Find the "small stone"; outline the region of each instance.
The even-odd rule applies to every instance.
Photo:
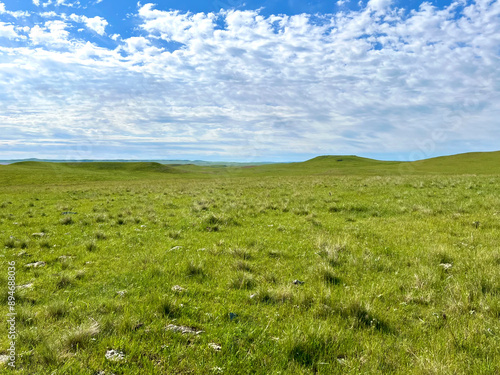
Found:
[[[108,350],[105,355],[106,359],[112,361],[116,362],[121,361],[125,359],[125,354],[124,356],[123,352],[112,349],[110,350]]]
[[[183,334],[191,334],[198,335],[204,332],[205,331],[199,330],[199,331],[194,328],[183,326],[179,326],[171,324],[170,324],[165,327],[165,330],[170,330],[174,332],[179,332]]]
[[[0,355],[0,364],[4,364],[9,362],[10,358],[8,355]]]
[[[301,285],[304,284],[304,281],[301,281],[296,279],[296,280],[293,281],[293,284],[297,285]]]
[[[28,284],[24,284],[16,286],[17,289],[31,289],[33,287],[33,283],[26,283]]]
[[[26,264],[25,267],[31,268],[31,267],[35,268],[39,267],[43,267],[47,264],[43,261],[37,261],[39,262],[29,263],[31,264]]]
[[[174,285],[171,289],[172,291],[177,292],[182,292],[186,291],[186,288],[184,288],[178,285]]]
[[[222,349],[221,345],[220,345],[216,343],[209,343],[208,346],[213,349],[217,351],[220,351]]]

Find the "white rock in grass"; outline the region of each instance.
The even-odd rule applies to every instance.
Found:
[[[0,355],[0,364],[5,364],[9,362],[10,361],[10,357],[7,355]]]
[[[16,286],[17,289],[31,289],[33,287],[33,283],[26,283],[28,284],[24,284]]]
[[[186,291],[186,288],[184,288],[178,285],[174,285],[171,289],[172,291],[177,292],[182,292]]]
[[[31,268],[31,267],[35,268],[39,267],[43,267],[47,264],[43,261],[37,261],[39,262],[29,263],[31,264],[26,264],[25,267]]]
[[[123,352],[112,349],[110,350],[108,350],[105,355],[106,359],[112,361],[116,362],[121,361],[125,359],[125,354],[124,356]]]
[[[195,329],[190,327],[182,326],[178,326],[171,324],[170,324],[165,327],[165,330],[170,330],[174,332],[179,332],[183,334],[191,334],[198,335],[204,332],[203,330],[198,331]]]
[[[220,345],[216,343],[209,343],[208,346],[213,349],[217,351],[220,351],[222,349],[221,345]]]

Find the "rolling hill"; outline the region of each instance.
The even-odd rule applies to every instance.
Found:
[[[383,161],[350,155],[335,155],[319,156],[303,162],[271,164],[250,166],[204,166],[188,164],[162,164],[155,162],[80,162],[58,163],[31,161],[20,162],[7,165],[0,165],[0,185],[6,186],[51,183],[77,183],[81,181],[115,181],[148,179],[246,177],[259,176],[327,175],[376,175],[465,174],[500,174],[500,151],[494,152],[477,152],[438,157],[411,162],[391,161]]]

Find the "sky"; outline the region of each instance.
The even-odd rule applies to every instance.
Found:
[[[465,152],[500,150],[500,2],[496,1],[337,0],[285,1],[230,0],[141,2],[125,0],[0,0],[0,159],[38,158],[51,159],[197,159],[213,161],[301,161],[320,155],[356,155],[386,160],[413,160]]]

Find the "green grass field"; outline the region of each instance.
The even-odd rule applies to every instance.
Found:
[[[4,321],[0,329],[0,355],[8,355],[8,262],[16,262],[16,370],[0,364],[0,374],[453,374],[500,374],[500,152],[457,155],[409,163],[377,161],[350,156],[321,157],[302,163],[266,165],[252,167],[168,166],[155,163],[83,163],[61,164],[25,162],[0,167],[1,314]],[[124,355],[106,358],[112,349]]]

